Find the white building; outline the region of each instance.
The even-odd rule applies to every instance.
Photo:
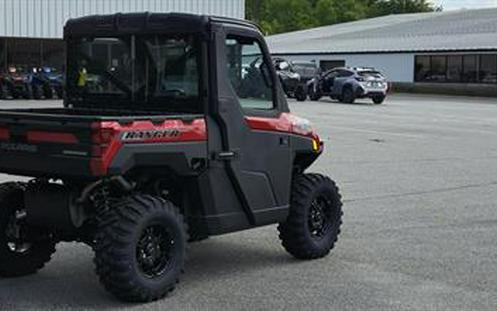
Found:
[[[87,15],[135,12],[177,12],[224,16],[244,19],[245,13],[245,0],[0,0],[0,71],[9,66],[31,67],[40,66],[49,66],[62,68],[64,59],[64,46],[62,40],[63,26],[68,19]]]
[[[389,79],[401,88],[412,88],[478,94],[483,90],[497,95],[497,8],[493,9],[452,11],[428,13],[393,15],[271,36],[267,38],[272,54],[293,60],[316,61],[323,70],[343,66],[358,67],[373,67],[385,73]]]

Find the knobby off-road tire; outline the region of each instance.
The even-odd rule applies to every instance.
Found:
[[[50,260],[52,255],[55,251],[55,243],[49,235],[40,234],[36,234],[36,240],[28,238],[25,222],[26,216],[24,206],[24,192],[22,184],[18,183],[5,183],[0,185],[0,277],[18,277],[32,274],[43,268],[46,263]]]
[[[161,298],[173,290],[178,282],[184,266],[186,244],[188,239],[187,228],[183,217],[173,203],[159,198],[147,195],[134,195],[119,201],[101,218],[96,238],[95,257],[96,272],[101,282],[108,291],[121,300],[129,302],[150,302]]]
[[[329,178],[325,176],[317,174],[304,174],[295,177],[293,183],[290,212],[285,222],[279,224],[278,228],[283,247],[292,255],[299,259],[316,259],[326,256],[333,248],[340,232],[340,227],[342,223],[342,203],[338,188],[334,182]]]

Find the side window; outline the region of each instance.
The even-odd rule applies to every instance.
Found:
[[[259,43],[255,39],[236,36],[228,36],[226,40],[227,62],[227,69],[230,82],[239,99],[242,108],[269,110],[274,109],[272,81],[268,64],[265,60]]]
[[[332,70],[325,74],[325,78],[330,79],[328,78],[333,78],[337,77],[337,76],[339,72],[337,71]]]
[[[348,77],[352,76],[353,74],[354,73],[346,70],[340,70],[338,76],[339,78]]]

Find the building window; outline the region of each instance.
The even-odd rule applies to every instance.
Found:
[[[7,39],[8,51],[7,61],[9,66],[14,66],[27,71],[31,68],[37,67],[41,66],[42,53],[41,48],[41,40],[31,39]]]
[[[480,64],[479,79],[481,83],[497,83],[497,54],[493,54],[495,55],[481,55],[480,60]]]
[[[319,64],[320,68],[323,72],[326,71],[336,68],[341,67],[345,67],[346,63],[345,60],[321,60]]]
[[[447,58],[444,56],[432,56],[431,59],[431,68],[430,73],[427,77],[428,82],[429,81],[436,82],[445,82],[446,80],[447,64]]]
[[[0,68],[15,67],[19,70],[30,71],[34,68],[43,67],[47,67],[54,68],[59,71],[63,71],[65,62],[65,44],[63,40],[51,39],[35,39],[13,38],[8,38],[4,39],[0,38]]]
[[[454,55],[452,56],[448,56],[447,59],[447,82],[459,82],[462,80],[463,62],[463,56],[461,55]]]
[[[464,55],[463,58],[463,73],[462,77],[461,82],[468,83],[476,83],[477,81],[477,77],[478,71],[477,62],[478,56],[476,55]]]
[[[42,65],[48,67],[52,67],[60,71],[64,71],[65,59],[65,45],[64,41],[60,40],[43,40],[42,43]]]
[[[472,54],[468,55],[424,55],[415,57],[415,82],[438,82],[461,83],[472,83],[493,84],[497,84],[497,54]]]
[[[431,63],[430,56],[417,56],[416,59],[415,77],[415,81],[425,81],[427,75],[430,70]]]

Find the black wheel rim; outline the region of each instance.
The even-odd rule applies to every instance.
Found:
[[[29,252],[32,246],[32,244],[27,240],[26,235],[27,235],[26,230],[25,221],[26,217],[26,213],[24,209],[17,209],[11,216],[6,226],[5,231],[7,246],[10,251],[14,253],[23,255]]]
[[[325,236],[333,229],[334,223],[335,208],[331,200],[323,195],[319,195],[312,201],[308,217],[308,225],[309,231],[313,239],[321,239]]]
[[[139,268],[143,275],[148,278],[156,278],[166,273],[171,267],[174,259],[172,255],[175,245],[175,241],[172,235],[166,227],[159,225],[152,225],[145,229],[138,242],[136,250],[136,257]]]

